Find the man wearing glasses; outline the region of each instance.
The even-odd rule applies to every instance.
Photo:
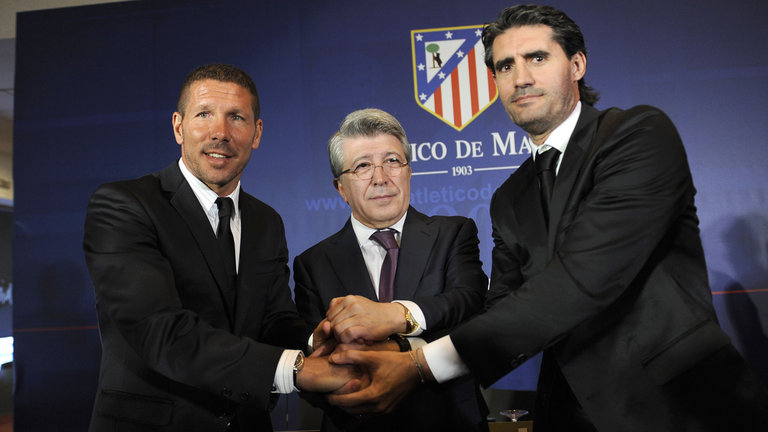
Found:
[[[351,210],[351,217],[341,230],[299,255],[294,262],[295,292],[299,312],[309,323],[318,324],[325,319],[339,341],[347,341],[337,349],[367,349],[415,352],[420,344],[436,339],[480,309],[483,303],[488,281],[479,258],[477,227],[471,219],[457,216],[427,216],[410,207],[410,148],[403,128],[392,115],[377,109],[364,109],[349,114],[329,141],[328,148],[335,186]],[[322,430],[388,431],[419,430],[471,431],[487,429],[487,408],[474,379],[463,378],[443,385],[433,383],[423,386],[407,398],[391,413],[371,419],[350,416],[335,408],[327,407]]]

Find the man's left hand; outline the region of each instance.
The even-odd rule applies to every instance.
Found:
[[[406,327],[404,306],[398,303],[378,303],[361,296],[351,295],[343,297],[335,298],[331,301],[326,318],[331,325],[336,338],[343,343],[367,343],[385,340],[392,334],[405,332]]]
[[[332,363],[346,365],[356,365],[366,374],[370,380],[367,384],[361,382],[361,390],[345,394],[334,394],[328,395],[329,403],[336,405],[352,414],[373,413],[387,413],[395,409],[400,401],[418,384],[420,380],[417,368],[408,353],[398,353],[387,351],[371,351],[349,350],[332,354],[330,358]]]

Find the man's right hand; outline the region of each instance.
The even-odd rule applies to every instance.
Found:
[[[323,393],[336,392],[337,394],[357,391],[361,388],[369,383],[367,377],[361,373],[359,368],[354,365],[331,364],[327,356],[325,357],[309,357],[305,358],[304,365],[302,369],[297,372],[296,379],[296,385],[300,390],[312,392]]]
[[[370,351],[351,350],[332,354],[331,361],[336,364],[356,364],[369,376],[370,382],[360,382],[359,391],[347,389],[346,394],[334,394],[328,395],[329,402],[353,414],[390,412],[396,408],[398,404],[420,381],[418,369],[408,353],[397,353],[386,351]],[[424,364],[423,357],[419,360]]]

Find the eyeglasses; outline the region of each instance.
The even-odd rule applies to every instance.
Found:
[[[339,175],[339,177],[344,174],[350,174],[360,180],[370,180],[373,176],[376,168],[381,167],[384,173],[390,177],[394,177],[400,174],[403,167],[407,166],[408,162],[401,162],[397,157],[393,157],[386,160],[380,165],[375,165],[369,162],[363,162],[359,164],[354,168],[349,169],[342,171]]]

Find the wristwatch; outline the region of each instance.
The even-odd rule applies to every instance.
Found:
[[[405,312],[404,316],[406,323],[406,331],[402,334],[410,334],[417,330],[419,326],[418,322],[414,319],[409,309],[404,305],[403,305]]]
[[[411,348],[410,343],[403,337],[399,334],[393,334],[388,337],[388,340],[396,342],[398,345],[400,353],[401,352],[406,352],[410,350]]]
[[[303,368],[305,359],[304,353],[300,351],[296,358],[296,359],[293,366],[293,383],[294,387],[298,388],[297,383],[297,375],[299,371]]]

